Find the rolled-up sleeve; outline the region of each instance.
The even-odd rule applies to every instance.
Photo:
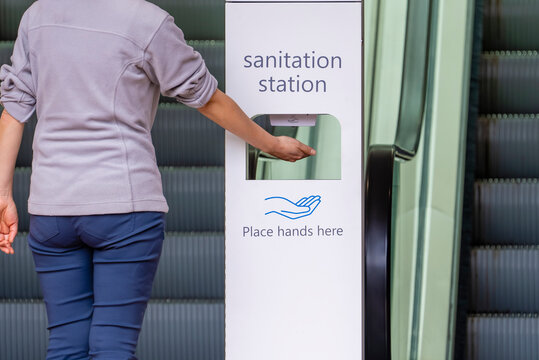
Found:
[[[7,64],[3,65],[0,69],[0,102],[11,116],[21,122],[25,122],[30,118],[34,111],[36,102],[29,55],[29,49],[27,27],[27,17],[25,13],[19,26],[18,36],[14,46],[13,54],[11,58],[11,65]]]
[[[196,108],[204,106],[210,99],[217,89],[217,81],[207,68],[204,61],[199,53],[186,43],[183,33],[175,24],[173,18],[169,16],[164,21],[145,50],[144,63],[144,68],[150,79],[160,86],[161,92],[164,96],[176,98],[180,102],[188,106]]]

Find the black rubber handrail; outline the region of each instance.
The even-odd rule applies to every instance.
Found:
[[[375,145],[370,148],[367,161],[366,180],[365,217],[365,340],[365,360],[391,360],[390,332],[391,328],[390,319],[390,255],[393,173],[395,157],[395,147],[388,145]]]

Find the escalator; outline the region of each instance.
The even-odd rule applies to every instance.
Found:
[[[539,44],[539,2],[526,0],[477,0],[475,47],[475,79],[471,84],[466,192],[471,196],[465,196],[461,261],[460,306],[460,325],[457,329],[457,336],[464,345],[455,352],[455,359],[480,360],[495,360],[499,359],[524,360],[539,358],[539,216],[539,116]]]
[[[429,57],[425,108],[419,107],[411,118],[399,113],[393,144],[385,148],[371,145],[389,143],[376,129],[393,129],[391,122],[376,115],[389,113],[373,99],[371,125],[375,130],[370,132],[371,156],[384,151],[387,156],[378,160],[373,156],[368,159],[367,171],[385,173],[379,180],[367,174],[367,205],[377,186],[386,186],[372,206],[366,206],[366,219],[367,264],[371,263],[369,249],[378,249],[377,267],[365,272],[379,276],[366,280],[367,320],[378,315],[376,326],[365,330],[374,334],[377,348],[367,354],[366,360],[383,359],[527,360],[539,358],[539,100],[539,0],[471,0],[462,2],[448,1],[429,1],[435,10],[431,12],[430,22],[439,33],[429,45],[437,53]],[[400,107],[406,104],[406,95],[421,94],[419,89],[404,94],[407,67],[404,61]],[[419,140],[416,154],[402,153],[403,144],[414,144],[407,139]],[[369,308],[369,294],[379,294],[379,307]],[[397,16],[382,8],[380,18]],[[408,11],[412,11],[417,1],[409,0]],[[397,41],[382,32],[381,40]],[[383,59],[378,63],[382,67],[390,61]],[[406,37],[404,52],[408,51],[409,41]],[[393,105],[386,99],[384,106]],[[416,72],[414,79],[422,79]],[[377,231],[370,230],[377,224]]]

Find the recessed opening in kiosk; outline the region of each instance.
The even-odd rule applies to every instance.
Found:
[[[306,158],[293,163],[278,159],[247,144],[247,170],[246,179],[251,180],[341,180],[341,125],[336,117],[326,114],[267,114],[254,117],[253,120],[274,136],[290,136],[316,149],[317,155]]]

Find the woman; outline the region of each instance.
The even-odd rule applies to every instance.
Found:
[[[47,359],[133,359],[142,321],[149,297],[164,235],[164,213],[168,211],[150,135],[160,92],[198,110],[204,115],[256,147],[285,160],[295,161],[315,153],[313,149],[291,138],[272,136],[251,121],[229,97],[217,89],[216,80],[208,71],[200,55],[186,44],[181,31],[166,12],[143,0],[41,0],[35,2],[22,17],[11,63],[0,69],[0,99],[5,109],[0,120],[0,251],[13,254],[12,244],[17,232],[17,212],[12,196],[13,174],[24,123],[37,110],[38,122],[35,134],[29,209],[31,217],[28,241],[32,250],[46,305],[50,332]]]

